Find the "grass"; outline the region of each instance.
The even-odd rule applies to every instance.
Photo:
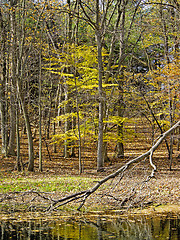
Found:
[[[15,175],[13,176],[8,176],[2,177],[1,175],[0,182],[0,193],[5,194],[3,193],[14,192],[23,191],[34,190],[42,192],[75,192],[83,190],[89,188],[93,185],[94,185],[94,179],[92,178],[80,177],[79,176],[75,177],[46,177],[42,178],[41,176],[32,178],[31,176],[19,177]]]
[[[8,174],[4,174],[0,173],[0,199],[6,198],[0,204],[0,212],[12,212],[19,211],[17,212],[30,211],[37,211],[37,209],[43,210],[46,209],[50,202],[45,200],[41,198],[35,198],[38,196],[35,194],[27,193],[29,190],[33,190],[42,193],[42,195],[51,197],[56,199],[61,197],[91,188],[99,179],[95,178],[91,178],[79,176],[52,176],[45,175],[38,173],[31,173],[21,174],[12,172],[14,173]],[[80,203],[75,203],[77,204],[68,205],[68,210],[76,210]],[[16,193],[25,193],[24,195]],[[63,209],[67,209],[65,205]],[[47,194],[44,195],[44,193],[49,193]],[[32,201],[33,197],[35,199]],[[8,198],[10,195],[10,199]]]

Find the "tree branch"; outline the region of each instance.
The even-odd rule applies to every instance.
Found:
[[[120,183],[124,176],[125,171],[129,169],[133,169],[134,165],[134,163],[142,163],[149,155],[149,161],[152,168],[153,168],[151,173],[147,178],[147,179],[142,182],[141,183],[141,191],[144,187],[144,185],[152,179],[157,168],[156,167],[153,163],[153,162],[152,158],[155,151],[167,136],[177,128],[180,127],[180,121],[177,122],[177,123],[168,130],[160,135],[156,140],[154,144],[148,151],[141,155],[129,161],[121,167],[114,172],[110,174],[96,183],[92,188],[69,195],[56,200],[49,196],[50,193],[31,190],[23,192],[17,191],[19,192],[11,192],[4,194],[0,194],[0,203],[11,200],[14,201],[18,201],[18,205],[19,204],[22,204],[17,200],[22,197],[23,204],[28,204],[31,203],[37,199],[37,197],[38,197],[47,201],[49,205],[45,210],[46,212],[48,211],[52,211],[58,208],[59,207],[78,200],[80,204],[77,210],[80,210],[84,205],[89,196],[94,193],[105,183],[109,180],[111,179],[112,180],[116,177],[120,176],[120,179],[119,179],[117,184],[116,185]],[[137,197],[136,194],[138,193],[134,187],[132,187],[132,188],[129,195],[124,196],[124,198],[121,202],[121,206],[122,206],[129,201],[131,202],[130,205],[131,206],[133,202],[136,203],[137,203],[143,199],[138,199],[138,201],[134,202],[135,200],[132,198]],[[24,202],[24,197],[26,197],[30,194],[35,196],[29,201]],[[112,196],[106,194],[103,196],[108,196],[112,198]],[[118,199],[115,196],[114,200]]]
[[[61,206],[70,202],[74,201],[78,199],[82,199],[80,206],[79,205],[78,210],[80,210],[89,196],[95,192],[98,188],[110,179],[112,179],[116,177],[120,174],[121,174],[131,167],[133,164],[139,162],[148,156],[149,156],[150,160],[150,164],[153,168],[152,172],[148,179],[148,182],[154,175],[155,170],[156,172],[156,167],[153,163],[152,160],[152,156],[154,152],[168,135],[178,127],[180,126],[180,121],[177,122],[177,123],[168,130],[160,135],[160,136],[156,142],[151,148],[150,150],[149,150],[145,153],[129,161],[115,172],[107,176],[103,179],[99,181],[98,182],[95,186],[90,189],[86,191],[79,192],[68,196],[64,198],[60,199],[52,204],[51,207],[47,210],[51,210],[55,209],[61,205],[56,206],[57,203],[64,202]]]

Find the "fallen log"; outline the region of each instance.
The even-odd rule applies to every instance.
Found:
[[[165,132],[160,135],[155,141],[152,147],[148,151],[141,155],[131,160],[126,163],[121,167],[112,173],[105,177],[99,181],[92,187],[88,189],[77,192],[58,199],[53,199],[53,193],[49,192],[41,192],[33,190],[26,191],[10,192],[4,194],[0,194],[0,203],[12,201],[13,206],[16,204],[20,205],[24,205],[27,209],[44,209],[41,211],[51,211],[55,210],[61,206],[74,202],[80,202],[78,209],[79,210],[82,208],[89,196],[96,192],[102,185],[108,181],[113,179],[118,180],[116,185],[120,183],[126,173],[131,175],[134,169],[135,171],[135,166],[143,164],[144,161],[149,159],[149,165],[153,169],[149,174],[149,167],[145,166],[148,168],[148,173],[143,180],[140,180],[140,183],[135,182],[135,185],[140,186],[141,191],[144,188],[145,184],[149,182],[154,176],[157,168],[153,162],[153,154],[167,136],[177,128],[180,127],[180,120],[175,125]],[[119,195],[114,197],[111,193],[107,193],[103,190],[102,196],[106,196],[120,203],[120,206],[123,207],[129,202],[127,201],[133,202],[133,206],[138,203],[142,203],[143,199],[145,200],[145,197],[143,196],[139,199],[139,192],[137,188],[131,185],[130,184],[131,189],[128,193],[124,195],[119,198]],[[40,199],[49,203],[40,207]],[[33,203],[33,202],[37,203],[34,206]],[[134,201],[136,197],[137,201]],[[38,207],[36,206],[38,201]],[[149,202],[145,203],[148,204]],[[132,204],[129,205],[132,206]]]
[[[123,173],[128,169],[135,163],[137,163],[143,160],[144,158],[149,157],[149,162],[152,168],[152,172],[151,173],[148,177],[146,181],[148,181],[155,176],[154,175],[154,174],[157,169],[153,162],[153,153],[166,138],[166,137],[178,127],[180,126],[180,121],[179,121],[174,125],[170,128],[170,129],[163,133],[156,139],[154,144],[153,145],[148,151],[141,155],[129,161],[120,168],[111,174],[107,176],[101,180],[91,188],[87,190],[72,194],[62,198],[55,201],[54,199],[53,203],[47,208],[47,211],[51,211],[58,208],[59,207],[69,203],[77,200],[81,200],[81,203],[77,210],[80,210],[89,196],[95,192],[99,187],[109,180],[114,178],[122,174],[120,181],[123,177]]]

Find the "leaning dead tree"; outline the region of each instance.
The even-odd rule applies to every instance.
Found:
[[[176,124],[167,131],[160,135],[155,141],[152,147],[148,151],[141,155],[129,161],[121,167],[101,180],[96,183],[93,187],[86,190],[77,192],[64,197],[60,197],[56,201],[55,196],[57,199],[56,193],[51,193],[41,192],[33,190],[22,192],[12,192],[4,194],[0,194],[0,203],[10,203],[10,201],[14,204],[27,206],[27,210],[33,211],[37,211],[39,205],[44,205],[44,211],[52,211],[66,204],[74,202],[78,203],[78,210],[80,210],[84,205],[87,199],[99,189],[103,185],[109,181],[111,185],[113,179],[117,181],[115,185],[112,189],[104,190],[102,195],[113,199],[118,202],[122,207],[126,205],[127,207],[127,202],[131,202],[128,206],[135,206],[136,203],[141,203],[145,199],[145,195],[140,197],[136,195],[142,190],[145,191],[144,187],[154,176],[157,169],[155,164],[153,162],[153,155],[155,151],[166,138],[170,133],[180,126],[180,120]],[[130,185],[130,191],[124,191],[123,181],[122,180],[125,175],[130,173],[134,170],[137,171],[136,166],[137,168],[138,163],[141,167],[145,161],[149,161],[150,172],[145,176],[143,181],[140,180],[140,183],[136,183],[133,186],[134,178],[130,184],[130,180],[128,183]],[[122,187],[118,193],[116,189],[116,196],[110,193],[117,185]],[[124,195],[122,194],[123,190],[125,193]],[[138,188],[135,187],[139,184]],[[132,200],[136,198],[136,201]]]
[[[121,175],[120,180],[122,180],[125,171],[129,169],[133,166],[134,163],[137,163],[148,157],[149,157],[149,161],[150,165],[152,168],[151,174],[147,177],[146,182],[150,180],[150,179],[154,177],[154,174],[157,169],[153,162],[153,154],[155,151],[167,136],[178,127],[180,127],[180,122],[179,120],[176,124],[167,131],[160,135],[155,141],[153,146],[145,153],[131,160],[125,164],[123,166],[113,173],[107,176],[103,179],[99,181],[96,185],[91,188],[87,190],[78,192],[55,201],[51,204],[47,210],[52,210],[56,209],[61,206],[69,203],[73,201],[82,200],[79,202],[81,202],[78,208],[78,210],[80,210],[89,196],[96,192],[98,188],[109,180]]]

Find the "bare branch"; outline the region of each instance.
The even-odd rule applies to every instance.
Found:
[[[95,186],[88,190],[73,194],[59,200],[53,204],[53,207],[56,208],[55,204],[68,200],[66,203],[72,202],[72,201],[83,198],[82,201],[82,202],[78,208],[79,211],[84,204],[87,198],[92,194],[102,185],[110,179],[112,179],[116,177],[120,174],[121,174],[131,167],[133,164],[139,162],[148,156],[150,157],[150,163],[153,168],[153,170],[151,174],[146,181],[146,182],[150,180],[154,175],[155,170],[156,172],[156,167],[152,162],[152,157],[153,153],[159,146],[166,137],[175,129],[180,126],[180,121],[179,121],[167,131],[160,135],[159,139],[156,142],[151,148],[150,150],[143,154],[131,160],[124,165],[116,171],[113,173],[107,176],[103,179],[99,181],[98,182]]]
[[[154,3],[143,3],[140,5],[159,5],[169,7],[171,7],[175,9],[179,12],[180,12],[180,6],[176,0],[174,0],[174,4],[176,5],[164,3],[152,2]]]
[[[96,183],[92,188],[69,195],[61,198],[57,200],[52,199],[49,195],[50,193],[31,190],[23,192],[11,192],[4,194],[0,194],[1,197],[0,200],[1,203],[5,201],[17,201],[18,205],[23,204],[27,204],[32,203],[35,199],[37,202],[37,197],[38,197],[47,201],[49,205],[44,211],[52,211],[60,207],[69,203],[74,202],[78,200],[80,203],[79,207],[76,209],[80,210],[84,205],[89,196],[94,193],[105,183],[109,180],[113,180],[115,178],[119,176],[118,183],[119,184],[123,178],[126,170],[135,168],[134,163],[139,164],[143,162],[145,158],[149,157],[150,165],[153,169],[151,173],[147,178],[147,179],[141,182],[136,184],[138,186],[133,186],[128,194],[122,198],[113,197],[110,193],[106,193],[102,196],[106,196],[112,198],[121,202],[121,207],[128,202],[130,202],[129,207],[140,202],[144,200],[140,195],[141,190],[144,189],[145,185],[153,178],[157,168],[156,167],[153,162],[152,159],[153,154],[155,151],[171,132],[173,132],[176,128],[180,127],[180,121],[179,121],[168,130],[160,135],[160,137],[156,139],[156,141],[152,147],[148,151],[141,155],[129,161],[121,167],[111,174],[110,174]],[[29,201],[24,202],[24,197],[28,196],[30,194],[34,197]],[[23,203],[20,203],[18,200],[20,197]],[[136,190],[139,185],[140,187],[140,191]],[[30,208],[33,206],[31,204]],[[116,184],[115,188],[118,185]]]

